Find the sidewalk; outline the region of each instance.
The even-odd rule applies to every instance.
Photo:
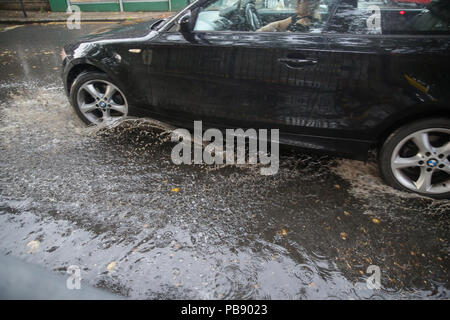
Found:
[[[31,11],[27,12],[27,17],[25,18],[22,11],[0,10],[0,23],[35,23],[58,22],[65,22],[71,14],[63,12],[47,12]],[[175,14],[175,12],[81,12],[81,22],[100,21],[114,21],[137,20],[149,20],[159,18],[163,18]]]

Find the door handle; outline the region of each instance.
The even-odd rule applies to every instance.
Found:
[[[296,69],[300,69],[304,67],[317,65],[316,64],[318,63],[318,60],[314,59],[304,59],[286,58],[279,58],[278,61],[279,62],[284,64],[285,65],[290,68]]]

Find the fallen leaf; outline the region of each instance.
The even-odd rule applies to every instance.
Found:
[[[401,265],[396,262],[394,262],[394,266],[395,265],[403,270],[407,269],[405,267]]]
[[[116,266],[116,262],[114,261],[113,261],[109,263],[106,268],[108,272],[109,271],[110,272],[114,270]]]
[[[287,231],[284,229],[281,230],[281,235],[283,236],[287,236]]]
[[[180,189],[178,188],[172,188],[171,191],[174,192],[179,192]]]
[[[347,238],[347,234],[345,232],[341,232],[340,235],[340,237],[344,240],[348,239]]]
[[[29,249],[28,253],[33,253],[37,251],[38,250],[40,245],[40,241],[36,240],[32,240],[34,241],[30,241],[27,245],[27,246]]]
[[[333,186],[337,189],[339,189],[341,187],[337,184],[336,184]]]
[[[346,216],[350,216],[350,212],[346,211],[344,211],[344,215]]]
[[[380,220],[376,218],[372,218],[372,222],[376,224],[379,224],[380,222]]]

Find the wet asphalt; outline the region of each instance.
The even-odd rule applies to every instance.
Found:
[[[81,267],[82,285],[98,287],[129,298],[148,299],[393,299],[446,299],[450,298],[449,259],[450,200],[437,201],[396,191],[382,184],[374,161],[362,162],[309,154],[296,150],[282,149],[279,174],[273,176],[261,176],[257,167],[245,165],[215,167],[203,165],[174,165],[170,158],[171,147],[170,132],[150,120],[126,121],[112,128],[96,129],[86,127],[76,118],[63,91],[60,75],[60,52],[62,45],[84,34],[111,28],[111,23],[83,24],[81,30],[68,30],[63,23],[0,26],[0,252],[43,267],[55,273],[64,274],[70,265]],[[370,275],[366,271],[370,265],[379,266],[381,273],[381,289],[368,289],[366,281]]]

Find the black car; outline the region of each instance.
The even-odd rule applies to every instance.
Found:
[[[280,143],[331,153],[362,160],[366,159],[370,149],[378,149],[380,171],[386,182],[396,188],[438,198],[450,198],[450,1],[433,1],[427,5],[386,3],[382,1],[350,0],[198,0],[170,19],[122,27],[99,35],[91,35],[65,47],[63,53],[63,80],[70,101],[79,117],[88,124],[96,124],[129,116],[147,116],[178,126],[191,128],[194,120],[203,120],[203,127],[226,128],[276,128],[280,130]]]

